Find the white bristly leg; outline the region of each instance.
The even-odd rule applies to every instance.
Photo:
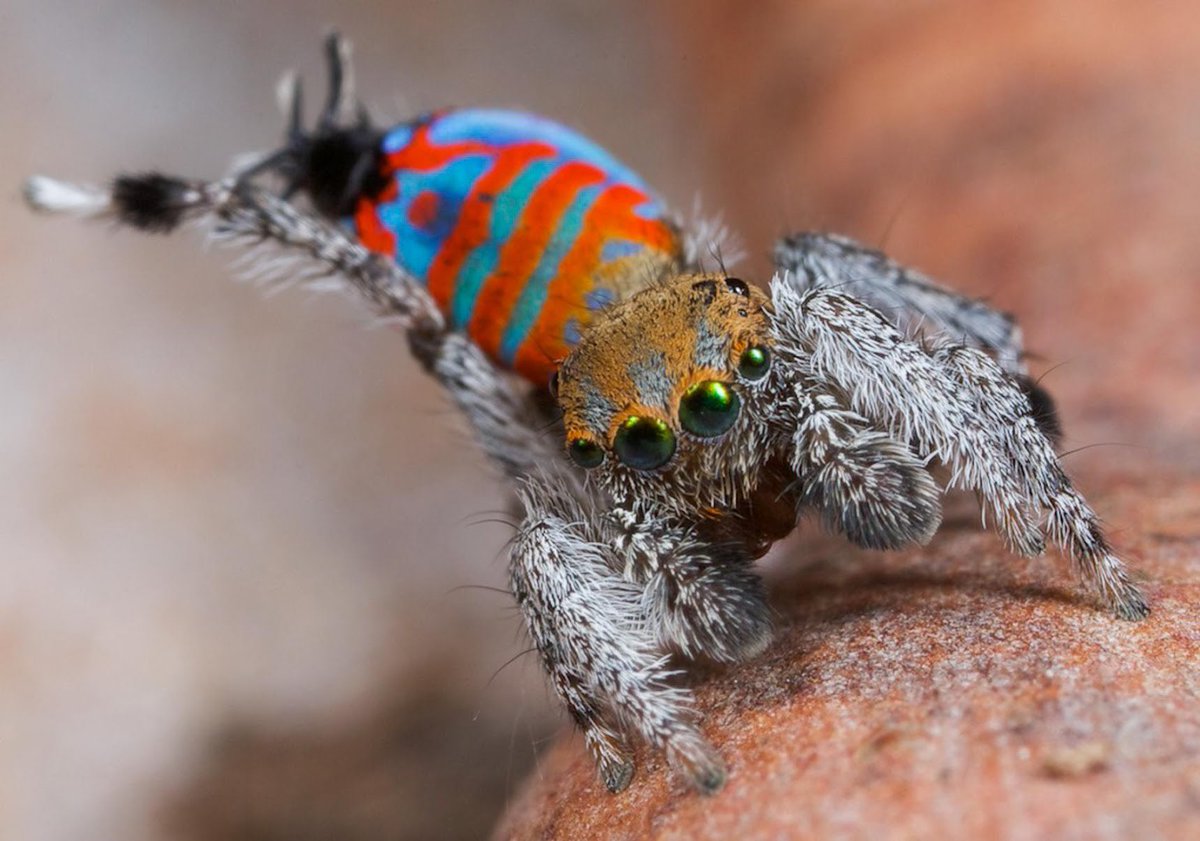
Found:
[[[536,411],[527,385],[498,370],[467,337],[448,331],[443,316],[422,286],[388,257],[369,251],[340,227],[304,211],[266,191],[229,179],[217,182],[186,181],[158,175],[120,177],[111,191],[79,187],[43,178],[32,179],[27,186],[28,200],[41,210],[110,218],[145,230],[168,231],[187,218],[207,225],[218,242],[249,247],[247,271],[257,278],[275,278],[284,283],[340,288],[354,292],[388,323],[408,331],[413,352],[444,387],[467,418],[483,448],[508,476],[522,475],[562,457],[559,441],[547,428],[547,419]]]
[[[830,390],[813,383],[796,385],[796,429],[789,459],[800,483],[800,503],[817,508],[827,528],[841,532],[861,546],[874,549],[896,549],[913,543],[924,544],[931,539],[941,521],[940,490],[921,461],[907,446],[871,426],[866,418],[842,406]]]
[[[715,791],[725,776],[720,758],[695,727],[690,691],[670,685],[674,674],[668,667],[667,658],[643,615],[641,587],[623,578],[615,568],[612,546],[600,541],[601,514],[575,496],[567,482],[551,476],[527,479],[517,490],[527,513],[511,549],[511,586],[552,683],[582,730],[608,788],[616,792],[627,785],[634,771],[628,748],[611,725],[618,721],[657,748],[702,791]]]
[[[695,527],[673,520],[650,504],[631,509],[619,508],[608,515],[608,521],[616,528],[615,546],[625,578],[642,586],[642,610],[661,645],[675,649],[688,658],[704,657],[721,662],[739,662],[757,655],[768,645],[773,634],[763,586],[742,546],[714,544],[701,538]]]
[[[953,292],[919,272],[896,263],[881,252],[842,236],[811,232],[788,235],[776,243],[774,255],[776,267],[800,291],[827,289],[849,295],[879,310],[907,336],[919,332],[948,339],[992,352],[1003,369],[1012,374],[1025,374],[1021,332],[1011,315],[993,309],[983,302]]]
[[[1026,396],[989,356],[976,349],[944,343],[929,349],[907,340],[883,314],[851,297],[832,291],[801,292],[778,278],[772,284],[777,355],[801,376],[832,384],[848,397],[850,407],[900,440],[912,442],[919,454],[936,458],[953,468],[952,484],[975,490],[982,496],[999,527],[1016,550],[1029,555],[1040,554],[1044,545],[1042,515],[1048,515],[1047,532],[1076,561],[1085,578],[1120,617],[1134,619],[1148,615],[1145,601],[1102,534],[1096,516],[1062,470],[1049,440],[1038,428]]]

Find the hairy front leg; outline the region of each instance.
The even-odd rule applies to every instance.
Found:
[[[1047,515],[1049,535],[1074,558],[1083,575],[1119,617],[1137,620],[1149,613],[1144,599],[1102,534],[1097,517],[1061,468],[1050,441],[1040,429],[1027,396],[991,358],[977,349],[944,343],[931,349],[907,340],[881,313],[848,296],[828,291],[801,293],[778,281],[771,287],[776,310],[773,320],[778,353],[805,376],[831,383],[847,395],[851,408],[926,454],[952,467],[952,484],[976,490],[1013,548],[1027,555],[1039,555],[1045,546],[1041,516]]]
[[[721,537],[719,522],[688,524],[667,516],[652,506],[635,505],[610,512],[609,521],[616,529],[615,545],[620,555],[625,579],[637,582],[642,588],[643,613],[662,644],[690,658],[700,657],[726,663],[743,661],[760,653],[769,643],[773,633],[762,580],[749,568],[752,560],[744,546],[735,539]]]
[[[942,336],[994,353],[1000,366],[1010,373],[1025,374],[1021,331],[1012,316],[994,309],[982,301],[964,296],[944,287],[922,273],[893,261],[882,252],[843,236],[812,232],[802,232],[783,237],[775,246],[775,264],[800,291],[827,289],[843,293],[866,303],[885,315],[907,336],[920,332],[933,336]]]
[[[713,792],[724,782],[724,768],[718,755],[699,732],[689,690],[670,684],[675,674],[669,667],[667,656],[643,615],[641,586],[625,579],[616,568],[612,547],[600,541],[602,514],[580,498],[562,478],[543,477],[526,480],[518,490],[526,514],[511,550],[510,584],[551,681],[583,734],[607,788],[616,792],[628,785],[634,770],[630,749],[615,724],[635,733],[660,750],[700,791]]]
[[[823,289],[844,293],[869,305],[889,319],[904,335],[949,340],[990,353],[1005,372],[1011,375],[1029,400],[1040,428],[1057,445],[1063,433],[1052,396],[1028,372],[1025,362],[1022,333],[1012,315],[996,310],[983,301],[958,294],[917,271],[893,261],[883,253],[843,236],[805,231],[782,238],[775,246],[775,262],[787,281],[802,292]]]
[[[865,417],[847,408],[831,388],[811,381],[795,385],[796,425],[790,456],[791,465],[798,477],[801,504],[817,508],[827,529],[839,531],[859,545],[873,549],[896,549],[913,543],[924,544],[931,539],[941,521],[940,490],[923,463],[908,446],[872,426]]]

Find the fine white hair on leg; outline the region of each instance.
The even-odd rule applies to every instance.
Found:
[[[339,282],[368,303],[376,313],[405,328],[435,333],[445,330],[444,317],[423,287],[388,257],[370,251],[338,226],[303,211],[275,195],[232,178],[214,182],[193,181],[155,173],[119,176],[107,190],[82,187],[39,177],[26,182],[26,199],[36,209],[105,218],[151,233],[169,233],[188,220],[208,226],[217,242],[247,248],[259,263],[257,277],[280,277],[290,283]]]
[[[952,484],[977,490],[1013,548],[1024,554],[1038,555],[1045,546],[1041,518],[1047,511],[1050,536],[1074,557],[1083,574],[1119,616],[1138,619],[1148,612],[1144,601],[1119,559],[1110,551],[1093,512],[1069,483],[1048,440],[1038,427],[1025,394],[987,355],[975,349],[943,343],[930,350],[907,340],[880,312],[844,294],[821,290],[802,293],[777,278],[772,285],[777,353],[802,375],[832,384],[848,397],[849,407],[882,427],[899,440],[912,442],[919,454],[940,460],[952,468]]]
[[[213,236],[218,240],[239,244],[260,243],[296,253],[308,263],[307,273],[300,273],[300,281],[322,279],[339,280],[366,301],[376,313],[408,328],[425,332],[441,332],[444,328],[444,318],[424,288],[388,257],[370,251],[337,226],[299,210],[289,203],[257,188],[239,187],[214,200],[212,211],[214,218]]]
[[[1039,428],[1024,394],[987,356],[974,349],[947,345],[934,350],[933,358],[942,364],[964,394],[973,398],[976,413],[991,427],[1005,432],[1001,439],[1020,480],[1039,509],[1048,512],[1046,530],[1052,541],[1073,558],[1081,574],[1123,618],[1138,619],[1148,615],[1148,608],[1122,562],[1113,552],[1103,532],[1097,516],[1080,493],[1073,487],[1049,441]]]
[[[40,212],[72,215],[84,218],[102,216],[112,211],[111,196],[109,191],[93,186],[75,184],[43,176],[34,175],[28,178],[23,187],[24,199],[31,208]]]
[[[415,355],[423,361],[467,419],[478,441],[490,458],[510,477],[527,475],[565,461],[557,426],[536,411],[529,386],[498,369],[466,335],[449,333],[429,337],[414,333],[411,342]]]
[[[517,490],[526,513],[511,550],[510,585],[554,686],[583,730],[607,786],[614,791],[626,786],[633,771],[628,749],[607,723],[616,720],[660,750],[702,791],[715,791],[724,781],[724,770],[718,755],[697,730],[690,691],[670,684],[675,675],[642,614],[640,588],[615,571],[611,546],[597,541],[602,514],[575,496],[559,478],[542,476],[526,479]]]
[[[941,521],[940,490],[919,458],[905,445],[871,426],[867,419],[843,406],[831,391],[816,384],[796,385],[797,423],[791,451],[791,466],[799,478],[800,504],[816,507],[828,529],[839,531],[859,545],[874,549],[896,549],[913,543],[924,544],[931,539]]]
[[[1022,490],[997,431],[989,428],[973,411],[971,403],[922,346],[909,341],[879,312],[849,296],[824,290],[801,293],[777,279],[771,284],[776,310],[774,325],[780,339],[779,352],[812,379],[833,384],[846,394],[851,409],[880,424],[898,440],[912,442],[920,454],[934,457],[952,467],[951,485],[977,490],[987,502],[993,517],[1015,550],[1036,556],[1044,545],[1027,493]]]
[[[46,179],[30,179],[26,196],[37,208],[111,218],[144,230],[170,231],[187,219],[209,225],[216,242],[248,249],[236,262],[243,267],[243,275],[259,283],[275,282],[275,290],[295,283],[320,291],[351,290],[390,324],[408,330],[414,352],[442,384],[465,415],[488,455],[509,475],[519,475],[562,458],[559,447],[543,429],[548,419],[534,411],[529,389],[499,371],[467,337],[446,333],[444,317],[423,287],[389,258],[369,251],[340,228],[258,188],[230,179],[218,182],[191,182],[155,174],[120,177],[109,191],[78,187]]]
[[[750,568],[751,562],[743,548],[733,544],[705,540],[693,526],[666,518],[654,505],[636,505],[632,508],[617,508],[607,518],[617,531],[614,541],[625,579],[636,581],[643,588],[642,611],[661,644],[674,649],[689,658],[704,657],[720,662],[734,663],[746,660],[764,651],[773,634],[762,581]]]
[[[906,335],[925,334],[931,337],[941,337],[992,352],[1003,369],[1012,374],[1025,374],[1021,331],[1011,315],[996,310],[979,300],[966,297],[946,288],[919,272],[896,263],[884,254],[843,236],[811,232],[803,232],[786,236],[776,244],[774,255],[777,269],[802,291],[825,288],[852,296],[882,312]]]

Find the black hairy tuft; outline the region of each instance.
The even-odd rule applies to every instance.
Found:
[[[1045,388],[1028,376],[1021,376],[1016,378],[1018,385],[1029,401],[1031,409],[1031,414],[1040,431],[1057,447],[1061,441],[1063,431],[1054,400]]]
[[[318,210],[325,216],[337,219],[353,213],[361,196],[373,197],[385,188],[388,182],[383,173],[382,133],[367,124],[363,123],[349,128],[329,129],[293,140],[295,160],[294,186],[306,190]]]
[[[181,223],[188,208],[187,195],[191,189],[185,181],[153,172],[117,176],[112,187],[112,202],[120,222],[150,233],[170,233]]]

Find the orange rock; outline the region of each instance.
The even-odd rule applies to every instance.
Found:
[[[709,799],[691,792],[649,751],[639,755],[640,772],[628,792],[613,797],[601,786],[579,739],[566,739],[550,751],[497,832],[496,838],[1060,838],[1200,838],[1200,481],[1121,480],[1093,499],[1113,522],[1138,524],[1123,534],[1122,547],[1144,573],[1155,613],[1140,625],[1114,620],[1078,594],[1061,561],[1013,559],[996,538],[978,531],[969,504],[956,505],[940,537],[924,551],[889,554],[861,552],[824,537],[793,544],[779,560],[801,568],[776,571],[773,605],[779,612],[779,638],[763,656],[745,666],[700,678],[697,691],[707,734],[728,761],[730,776],[725,789]]]

